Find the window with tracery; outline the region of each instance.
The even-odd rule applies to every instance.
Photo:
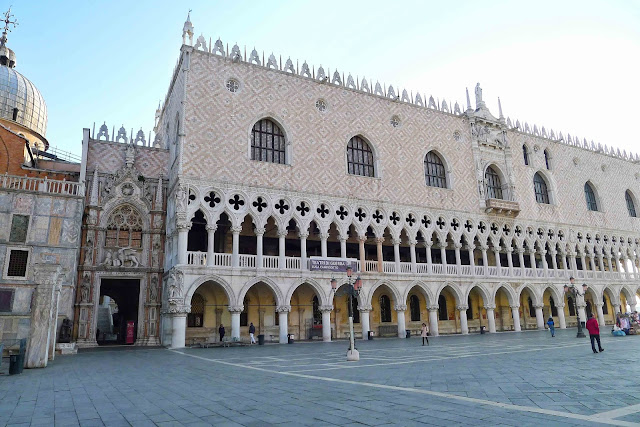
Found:
[[[544,179],[539,173],[535,173],[533,181],[534,181],[534,186],[535,198],[538,203],[549,204],[549,198],[548,191],[546,183]]]
[[[637,217],[636,212],[635,205],[631,194],[629,190],[628,189],[625,193],[625,198],[629,215],[632,217]]]
[[[136,209],[129,205],[124,205],[117,208],[111,215],[107,225],[105,246],[109,248],[142,248],[142,220],[140,215]]]
[[[354,136],[348,143],[347,148],[347,155],[348,173],[352,175],[357,175],[369,177],[375,177],[374,158],[373,153],[368,143],[362,138],[358,136]]]
[[[593,211],[598,211],[598,207],[594,191],[590,184],[591,183],[586,182],[584,186],[584,192],[588,210]]]
[[[286,164],[286,143],[284,133],[276,123],[269,119],[265,118],[255,123],[252,130],[251,149],[251,159],[254,160],[282,164]]]
[[[430,150],[425,157],[424,162],[426,185],[434,187],[447,188],[446,175],[445,167],[440,157],[434,152]]]
[[[502,186],[501,180],[499,176],[492,166],[488,166],[485,172],[486,199],[503,199]]]
[[[391,322],[391,311],[390,300],[388,296],[386,295],[382,295],[379,300],[380,306],[380,312],[381,322]]]
[[[191,312],[187,316],[187,327],[203,327],[203,322],[204,310],[205,306],[204,299],[201,295],[197,293],[193,295],[191,302]]]

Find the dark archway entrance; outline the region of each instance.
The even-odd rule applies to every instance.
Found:
[[[140,283],[140,279],[102,279],[100,287],[100,298],[97,310],[97,322],[96,339],[99,345],[107,345],[126,344],[127,322],[134,321],[134,343],[137,336]]]

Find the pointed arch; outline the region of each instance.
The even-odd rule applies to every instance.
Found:
[[[284,301],[285,305],[290,305],[292,296],[296,289],[304,284],[309,285],[314,291],[319,298],[321,305],[326,305],[333,304],[333,301],[327,301],[327,296],[324,290],[320,284],[316,280],[309,278],[302,277],[298,279],[291,284],[288,289]]]
[[[542,296],[538,293],[532,285],[527,283],[527,284],[522,285],[518,290],[518,301],[520,301],[520,297],[521,298],[524,291],[527,290],[529,294],[532,298],[533,305],[541,305],[543,304],[542,300]]]
[[[449,282],[445,282],[445,283],[441,285],[438,289],[435,294],[439,298],[440,294],[446,289],[454,296],[455,300],[457,306],[462,304],[462,303],[466,304],[466,299],[465,297],[454,284]]]
[[[389,289],[393,297],[393,302],[395,305],[404,304],[404,301],[407,301],[402,299],[401,294],[396,286],[391,282],[385,279],[381,279],[374,284],[369,291],[365,300],[367,305],[371,305],[373,296],[375,292],[379,287],[384,286]]]
[[[284,298],[280,289],[278,285],[270,278],[264,276],[251,278],[249,281],[248,280],[242,288],[237,297],[237,305],[242,305],[245,296],[250,288],[254,285],[258,283],[263,283],[272,290],[274,294],[277,306],[284,305]]]
[[[236,297],[234,293],[232,288],[228,282],[221,277],[217,275],[207,275],[203,276],[197,276],[191,283],[187,288],[184,301],[185,305],[190,306],[193,295],[198,288],[203,284],[207,282],[213,282],[221,286],[225,293],[228,301],[231,306],[235,300],[236,302]]]
[[[502,288],[506,295],[510,306],[519,305],[519,294],[516,294],[515,290],[508,283],[502,282],[496,287],[491,295],[490,301],[495,304],[497,294]]]
[[[592,211],[600,211],[601,207],[599,199],[596,192],[595,187],[590,181],[586,181],[584,185],[584,192],[587,210]]]
[[[423,295],[427,303],[427,305],[434,304],[437,302],[434,296],[429,287],[426,283],[422,281],[417,280],[410,283],[405,289],[402,296],[402,301],[406,301],[408,299],[409,295],[414,288],[418,288],[419,292]]]

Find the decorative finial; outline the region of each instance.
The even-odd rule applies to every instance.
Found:
[[[477,83],[476,87],[475,88],[476,108],[477,109],[482,108],[480,107],[484,106],[484,103],[482,99],[482,88],[480,87],[480,83]]]
[[[466,96],[467,106],[467,110],[471,110],[470,98],[469,95],[468,88],[466,88]]]
[[[190,20],[190,13],[192,10],[190,9],[188,13],[187,19],[184,24],[183,29],[183,34],[182,36],[183,40],[183,44],[186,44],[186,40],[188,36],[189,41],[189,45],[193,45],[193,40],[194,28]]]
[[[500,98],[498,97],[499,114],[499,118],[500,120],[504,120],[504,118],[502,110]]]
[[[4,13],[4,23],[5,23],[2,35],[0,39],[0,47],[4,47],[7,41],[7,35],[11,30],[10,25],[13,25],[14,29],[18,24],[17,19],[11,19],[15,16],[11,12],[11,7],[9,7],[8,11]]]

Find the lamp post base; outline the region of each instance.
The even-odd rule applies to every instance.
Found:
[[[582,330],[578,330],[576,337],[579,338],[585,338],[586,336]]]
[[[358,350],[354,350],[348,350],[347,353],[347,361],[359,361],[359,354]]]

